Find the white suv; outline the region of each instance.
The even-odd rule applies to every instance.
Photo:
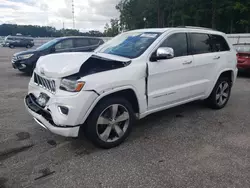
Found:
[[[130,31],[119,35],[101,46],[92,53],[64,53],[45,56],[40,58],[29,84],[28,94],[25,98],[25,104],[29,112],[40,125],[54,133],[69,137],[77,137],[83,132],[95,145],[105,148],[109,148],[119,145],[127,138],[133,126],[134,120],[143,118],[150,114],[169,108],[196,100],[206,100],[211,107],[217,109],[223,108],[229,100],[231,89],[237,75],[236,62],[237,64],[236,52],[223,33],[209,29],[201,28],[184,27],[182,28],[147,29]]]

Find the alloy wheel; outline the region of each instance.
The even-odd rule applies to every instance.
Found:
[[[105,142],[114,142],[118,140],[123,137],[127,130],[129,125],[130,116],[127,108],[120,104],[112,104],[102,111],[98,118],[96,128],[97,134],[100,139]]]
[[[224,81],[223,82],[222,81],[217,89],[216,94],[216,102],[219,106],[223,106],[227,101],[229,96],[230,88],[230,84],[229,86],[228,82]]]

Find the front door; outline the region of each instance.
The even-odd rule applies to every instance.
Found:
[[[187,33],[177,33],[169,36],[159,47],[169,47],[173,48],[174,52],[174,58],[171,59],[159,60],[155,62],[148,62],[148,110],[154,110],[158,108],[165,107],[177,104],[188,100],[192,98],[190,89],[190,85],[192,85],[193,63],[193,56],[188,54],[188,50]]]

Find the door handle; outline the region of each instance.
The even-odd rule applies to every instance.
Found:
[[[184,65],[187,65],[192,63],[192,59],[191,61],[186,61],[182,64]]]
[[[220,59],[220,56],[215,56],[213,59],[215,60]]]

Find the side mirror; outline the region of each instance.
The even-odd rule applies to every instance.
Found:
[[[174,58],[174,50],[172,48],[168,47],[161,47],[157,49],[156,54],[156,59],[158,60],[165,59],[169,59]]]

